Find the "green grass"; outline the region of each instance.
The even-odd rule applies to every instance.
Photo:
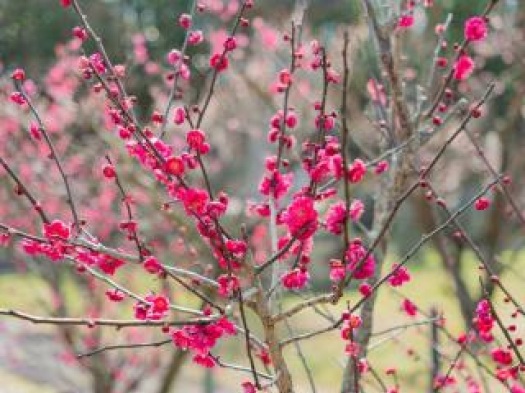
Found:
[[[428,391],[430,356],[430,332],[428,326],[419,326],[400,331],[397,340],[393,339],[383,342],[371,350],[368,359],[373,367],[383,376],[386,369],[390,367],[396,367],[398,371],[402,392],[419,393]],[[428,251],[424,257],[411,262],[410,269],[413,278],[410,283],[403,286],[401,292],[415,302],[421,310],[428,312],[433,306],[445,314],[447,329],[456,335],[463,332],[463,320],[455,297],[453,284],[443,271],[438,256]],[[341,366],[345,361],[342,342],[337,334],[326,334],[303,345],[303,349],[317,377],[317,381],[323,392],[337,392],[343,371]],[[379,294],[374,317],[374,331],[380,331],[408,323],[410,320],[400,309],[401,300],[386,286]],[[507,287],[519,299],[525,299],[525,289],[521,277],[509,272],[502,279]],[[309,331],[320,327],[319,318],[313,313],[304,313],[294,320],[294,325],[299,326],[301,331]],[[465,273],[469,280],[469,285],[472,290],[479,290],[477,262],[468,254],[465,261]],[[296,380],[301,386],[298,391],[309,391],[301,364],[298,360],[294,349],[290,347],[287,352],[295,374],[301,376]],[[510,324],[511,320],[509,315],[513,310],[511,306],[503,303],[500,293],[495,298],[495,303],[502,317]],[[451,357],[455,356],[458,346],[441,336],[442,350]],[[512,267],[518,271],[525,271],[525,257],[519,257]],[[389,337],[393,337],[393,333],[372,339],[372,346]],[[491,382],[491,392],[503,392],[497,382]],[[521,324],[517,337],[525,332],[525,325]],[[412,349],[417,356],[407,356],[407,349]],[[413,320],[422,320],[427,319],[421,315]],[[444,370],[450,364],[445,361]],[[385,376],[385,381],[392,382]],[[472,361],[467,363],[472,366]]]
[[[372,349],[369,355],[370,364],[380,373],[388,385],[392,385],[392,380],[385,376],[384,371],[389,367],[397,367],[402,391],[408,393],[420,393],[428,390],[428,375],[430,354],[429,327],[425,325],[395,332],[379,337],[372,338]],[[438,256],[427,251],[409,264],[412,280],[401,288],[402,294],[414,300],[419,307],[427,313],[433,306],[445,314],[447,328],[456,335],[463,331],[463,322],[454,293],[453,284],[443,271]],[[302,348],[315,375],[318,392],[338,392],[345,361],[344,344],[337,330],[302,343]],[[49,299],[49,291],[38,277],[9,274],[0,276],[0,307],[10,307],[42,315],[43,311],[38,299]],[[385,286],[380,292],[374,317],[374,331],[380,331],[411,322],[409,318],[400,310],[401,299]],[[511,266],[518,274],[508,273],[502,278],[506,285],[518,299],[525,299],[525,288],[519,273],[525,269],[525,258],[520,255]],[[297,386],[297,392],[309,392],[308,382],[295,348],[290,344],[285,352]],[[296,316],[292,321],[296,333],[305,333],[325,326],[329,323],[313,312],[307,311]],[[220,347],[224,360],[247,364],[243,346],[231,340]],[[465,273],[472,291],[478,291],[477,263],[471,255],[465,255]],[[246,380],[250,376],[222,370],[216,373],[219,384],[236,388],[241,380]],[[73,309],[81,310],[80,304],[88,302],[68,278],[65,291]],[[495,301],[503,318],[510,323],[509,314],[513,311],[509,305],[502,302],[502,296],[498,294]],[[451,357],[455,356],[458,346],[441,337],[441,349]],[[202,373],[194,367],[185,367],[183,372],[192,380]],[[143,289],[160,284],[147,277],[139,283]],[[336,317],[341,312],[345,302],[338,306],[328,307]],[[297,302],[298,298],[290,296],[285,300],[285,309]],[[491,391],[496,393],[502,391],[497,384],[491,383]],[[184,303],[185,299],[181,292],[175,295],[177,302]],[[259,329],[254,318],[250,318],[253,329],[257,334]],[[503,255],[501,259],[508,263],[511,255]],[[417,356],[408,356],[406,351],[410,348]],[[519,334],[524,335],[525,326],[519,326]],[[125,318],[130,316],[130,307],[126,307]],[[348,298],[351,302],[358,297],[353,295]],[[412,321],[426,319],[420,315]],[[281,332],[283,337],[288,335],[284,328]],[[444,368],[449,366],[445,361]],[[370,381],[369,375],[365,380]]]
[[[0,379],[2,388],[1,392],[12,393],[16,392],[33,393],[56,393],[56,391],[50,387],[43,385],[39,383],[33,383],[27,380],[16,375],[0,369]]]

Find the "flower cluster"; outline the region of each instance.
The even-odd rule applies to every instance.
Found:
[[[185,326],[172,332],[171,336],[175,346],[182,350],[189,350],[194,354],[193,361],[207,368],[212,368],[217,364],[210,352],[215,346],[219,339],[225,336],[234,336],[237,332],[235,327],[225,316],[216,321],[207,325],[202,326],[198,325]]]
[[[392,274],[388,280],[391,286],[396,287],[402,286],[405,283],[410,281],[411,277],[409,273],[407,268],[403,266],[399,266],[398,264],[393,264],[392,269]]]
[[[360,347],[354,339],[356,330],[361,326],[362,322],[361,318],[357,315],[352,314],[345,312],[342,316],[343,321],[344,325],[341,331],[341,336],[347,343],[345,347],[345,352],[346,354],[355,358],[358,358],[361,351]]]
[[[348,217],[355,222],[360,220],[364,212],[364,205],[362,201],[356,199],[351,202],[348,213],[346,210],[346,206],[344,202],[337,202],[331,205],[328,210],[325,217],[325,227],[327,231],[331,233],[336,235],[340,235],[343,231],[344,225]]]
[[[299,290],[303,288],[307,284],[309,277],[308,272],[305,267],[301,267],[293,270],[285,274],[281,278],[281,283],[283,287],[290,290],[294,289]]]
[[[476,308],[476,326],[478,330],[480,338],[485,342],[489,342],[493,341],[493,337],[491,332],[494,326],[494,319],[492,315],[491,307],[489,301],[483,298],[478,304]]]
[[[299,196],[293,200],[281,217],[282,222],[287,226],[290,233],[293,237],[301,240],[305,240],[311,237],[316,232],[318,225],[318,214],[314,206],[314,200],[307,196]]]
[[[362,240],[357,238],[352,240],[345,255],[347,263],[347,269],[352,272],[352,277],[359,279],[366,279],[372,277],[375,271],[376,262],[373,253],[369,253],[364,246]]]
[[[465,24],[464,31],[465,38],[467,42],[483,41],[488,35],[488,30],[485,19],[482,17],[476,16],[467,20]],[[454,79],[461,81],[470,77],[474,70],[475,64],[473,58],[466,53],[462,53],[454,64],[453,72]]]
[[[136,319],[141,320],[159,320],[164,318],[168,314],[170,305],[169,299],[163,295],[149,295],[144,298],[145,302],[140,302],[135,304],[134,309],[134,314]]]

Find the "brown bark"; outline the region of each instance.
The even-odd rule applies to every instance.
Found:
[[[286,362],[284,358],[282,349],[279,342],[280,342],[276,329],[275,323],[272,319],[271,313],[268,302],[265,297],[263,291],[258,291],[256,298],[256,302],[254,305],[254,310],[258,315],[263,325],[264,335],[264,339],[268,346],[273,366],[276,376],[276,385],[280,393],[293,393],[293,387],[292,378]]]
[[[383,70],[387,78],[392,98],[391,104],[393,136],[399,144],[413,135],[413,127],[410,117],[410,113],[406,105],[399,70],[399,48],[396,44],[396,35],[391,28],[379,26],[374,9],[369,0],[363,0],[362,4],[374,37]],[[411,171],[410,161],[412,158],[411,149],[398,153],[398,163],[391,168],[392,177],[379,183],[379,199],[375,208],[375,214],[373,226],[373,231],[378,231],[387,224],[388,216],[393,209],[398,199],[404,191]],[[362,306],[361,313],[362,324],[357,333],[355,340],[361,349],[364,358],[371,337],[373,326],[373,314],[377,297],[377,291],[375,291]],[[357,393],[355,386],[359,385],[356,380],[360,377],[354,371],[353,361],[349,360],[346,365],[341,392],[346,393]],[[367,281],[371,286],[375,285],[380,278],[384,257],[376,258],[376,268],[373,276]],[[382,254],[386,256],[387,246],[387,238],[382,241]]]

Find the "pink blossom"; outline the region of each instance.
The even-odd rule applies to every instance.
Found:
[[[204,40],[204,35],[202,31],[201,30],[197,30],[189,33],[188,38],[188,42],[190,45],[195,46],[203,42]]]
[[[26,77],[25,71],[19,67],[12,72],[11,77],[14,80],[19,81],[23,81]]]
[[[116,177],[116,172],[114,166],[110,164],[105,164],[102,169],[102,172],[105,178],[110,179],[112,179]]]
[[[302,268],[297,268],[285,274],[281,278],[281,283],[285,289],[301,289],[305,286],[309,279],[309,275],[307,270]]]
[[[303,165],[310,176],[311,180],[318,183],[325,179],[329,176],[332,169],[330,157],[326,155],[324,151],[320,151],[318,155],[318,159],[315,166],[311,167],[311,163],[306,160],[303,161]]]
[[[412,14],[402,15],[399,21],[398,26],[401,28],[408,28],[413,26],[414,22],[414,17]]]
[[[365,279],[369,278],[374,275],[375,269],[375,259],[372,253],[363,260],[367,252],[366,248],[362,245],[362,241],[359,239],[354,239],[350,244],[348,249],[346,253],[346,257],[348,270],[352,271],[353,277],[359,279]]]
[[[185,166],[184,161],[181,157],[177,156],[171,156],[173,157],[169,157],[166,161],[166,172],[172,175],[177,176],[181,176],[184,174],[185,170]]]
[[[256,393],[256,389],[252,382],[247,381],[249,382],[243,382],[241,386],[243,389],[243,393]]]
[[[336,260],[334,259],[330,261],[330,280],[336,282],[340,281],[345,278],[346,274],[345,268],[343,264],[340,260]]]
[[[454,78],[461,81],[466,79],[473,73],[474,67],[474,62],[470,56],[466,55],[462,55],[457,61],[454,67]]]
[[[359,356],[361,349],[358,343],[354,341],[350,342],[345,346],[345,353],[350,356],[355,357]]]
[[[383,173],[388,170],[389,166],[389,165],[388,161],[382,160],[377,164],[375,168],[374,173],[378,175]]]
[[[306,240],[314,234],[318,226],[317,217],[318,219],[318,214],[314,206],[314,200],[309,197],[303,196],[294,199],[292,203],[288,207],[284,213],[282,219],[284,224],[287,225],[291,235],[301,240]]]
[[[475,323],[479,334],[481,339],[486,342],[490,342],[494,340],[491,332],[494,326],[494,318],[493,318],[490,304],[487,299],[482,299],[478,304],[476,308],[476,316]]]
[[[405,312],[407,315],[412,317],[416,315],[417,315],[417,306],[408,299],[404,299],[403,303],[402,304],[402,308]]]
[[[90,66],[94,68],[98,74],[105,74],[107,70],[104,58],[99,52],[92,54],[89,58],[89,62]]]
[[[240,283],[238,278],[234,275],[229,276],[228,274],[224,274],[219,276],[217,280],[218,284],[219,284],[219,288],[218,292],[220,296],[227,298],[233,296],[236,291],[240,288]]]
[[[488,30],[486,22],[483,17],[476,16],[471,18],[466,21],[464,31],[465,39],[471,41],[477,41],[484,40],[488,34]]]
[[[187,141],[189,147],[196,150],[200,150],[205,141],[205,134],[202,130],[198,129],[193,129],[188,132],[186,137]]]
[[[192,19],[191,15],[184,13],[180,15],[178,20],[179,26],[181,26],[183,29],[188,30],[192,25]]]
[[[121,302],[124,298],[125,297],[124,293],[119,291],[116,289],[112,290],[106,290],[106,292],[105,293],[108,299],[113,302]]]
[[[119,259],[112,257],[108,255],[100,255],[96,259],[96,263],[101,271],[108,275],[114,275],[119,268],[125,264],[125,262]]]
[[[189,350],[195,353],[197,357],[196,362],[205,367],[212,367],[214,364],[213,360],[209,355],[210,350],[214,347],[219,339],[224,336],[232,336],[236,334],[236,328],[225,316],[213,323],[206,325],[188,325],[174,331],[171,334],[173,342],[177,347],[183,350]]]
[[[41,134],[39,125],[35,122],[31,122],[29,127],[29,131],[32,137],[33,138],[37,141],[40,141],[41,139]]]
[[[42,255],[46,257],[55,262],[60,260],[65,256],[66,248],[62,244],[62,242],[56,242],[52,244],[42,243],[35,241],[26,239],[22,241],[22,250],[27,254],[33,256]]]
[[[84,28],[77,26],[73,28],[72,32],[75,37],[82,41],[83,41],[87,40],[88,36],[88,35],[87,31]]]
[[[490,201],[488,198],[484,197],[480,197],[480,198],[476,200],[475,205],[475,209],[479,211],[482,211],[488,209],[490,206]]]
[[[136,303],[134,307],[135,314],[135,318],[139,320],[159,320],[165,317],[169,310],[170,305],[169,301],[167,297],[162,295],[148,295],[143,299],[148,303]]]
[[[338,202],[329,207],[325,217],[325,226],[327,231],[336,235],[342,234],[343,230],[345,219],[347,215],[345,204],[344,202]]]
[[[0,247],[7,247],[10,243],[11,239],[11,235],[8,233],[4,233],[0,234]]]
[[[286,87],[290,85],[292,82],[292,77],[291,73],[289,69],[284,69],[279,72],[279,81],[282,85]]]
[[[229,61],[227,57],[222,55],[222,54],[217,53],[210,57],[210,66],[216,70],[217,72],[221,72],[226,70],[227,69],[229,65]]]
[[[173,66],[177,65],[182,58],[182,56],[181,52],[175,49],[173,49],[168,53],[167,58],[168,63]]]
[[[193,358],[193,362],[202,366],[206,368],[211,368],[215,367],[215,360],[208,354],[195,354]]]
[[[69,226],[59,220],[55,220],[48,224],[44,224],[43,232],[45,237],[51,240],[56,239],[68,240],[71,234],[71,230]]]
[[[359,291],[363,297],[367,297],[371,295],[372,293],[372,289],[371,285],[365,282],[364,282],[359,285]]]
[[[350,182],[353,183],[357,183],[361,181],[365,175],[367,171],[367,168],[364,162],[360,159],[355,159],[348,169],[347,175]]]
[[[182,202],[188,214],[202,214],[206,211],[206,207],[208,203],[209,198],[208,193],[204,190],[196,188],[188,188],[179,190],[178,197]]]
[[[143,266],[146,271],[151,274],[157,274],[163,271],[162,265],[160,263],[155,257],[149,257],[144,261]]]
[[[169,301],[167,297],[162,295],[157,295],[159,296],[150,296],[146,297],[146,300],[152,304],[151,311],[153,314],[158,315],[164,316],[168,311],[170,306]]]
[[[287,126],[292,129],[295,128],[298,122],[298,119],[296,113],[293,111],[287,115],[286,122]]]
[[[391,276],[388,280],[391,286],[396,287],[402,286],[404,283],[409,282],[411,278],[409,273],[405,266],[397,267],[400,265],[396,264],[393,264],[392,268],[393,272]]]
[[[271,194],[274,199],[278,200],[285,196],[291,186],[293,182],[293,173],[283,174],[277,171],[272,171],[272,173],[264,176],[259,186],[259,192],[264,195],[268,196]]]
[[[511,352],[505,349],[501,348],[496,348],[491,351],[491,353],[492,359],[500,365],[504,366],[508,366],[512,364],[513,362],[513,357]]]
[[[243,259],[245,256],[248,249],[247,246],[246,242],[239,240],[230,239],[226,241],[226,248],[228,249],[229,253],[233,255],[235,258],[239,259]]]
[[[18,92],[12,92],[10,96],[10,100],[14,103],[20,106],[24,105],[26,103],[26,99],[24,97],[22,93]]]
[[[237,48],[237,39],[234,37],[227,37],[224,42],[223,46],[225,51],[231,52]]]
[[[380,84],[374,79],[369,79],[369,80],[367,84],[367,90],[370,97],[374,102],[383,105],[381,106],[386,106],[387,102],[387,97],[385,93],[384,87]]]
[[[352,221],[356,222],[360,220],[364,212],[364,204],[361,200],[357,199],[354,199],[351,203],[350,208],[349,215]]]
[[[174,111],[174,123],[177,125],[181,125],[185,122],[186,114],[185,109],[182,107],[176,107]]]

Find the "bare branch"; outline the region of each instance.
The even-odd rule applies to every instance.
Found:
[[[0,308],[0,315],[13,317],[25,320],[35,324],[66,325],[73,325],[86,326],[92,328],[96,326],[107,326],[119,329],[129,327],[142,327],[177,326],[200,325],[208,325],[216,320],[212,318],[205,318],[173,321],[157,320],[125,320],[111,319],[87,318],[46,317],[38,316],[25,313],[20,311]]]

